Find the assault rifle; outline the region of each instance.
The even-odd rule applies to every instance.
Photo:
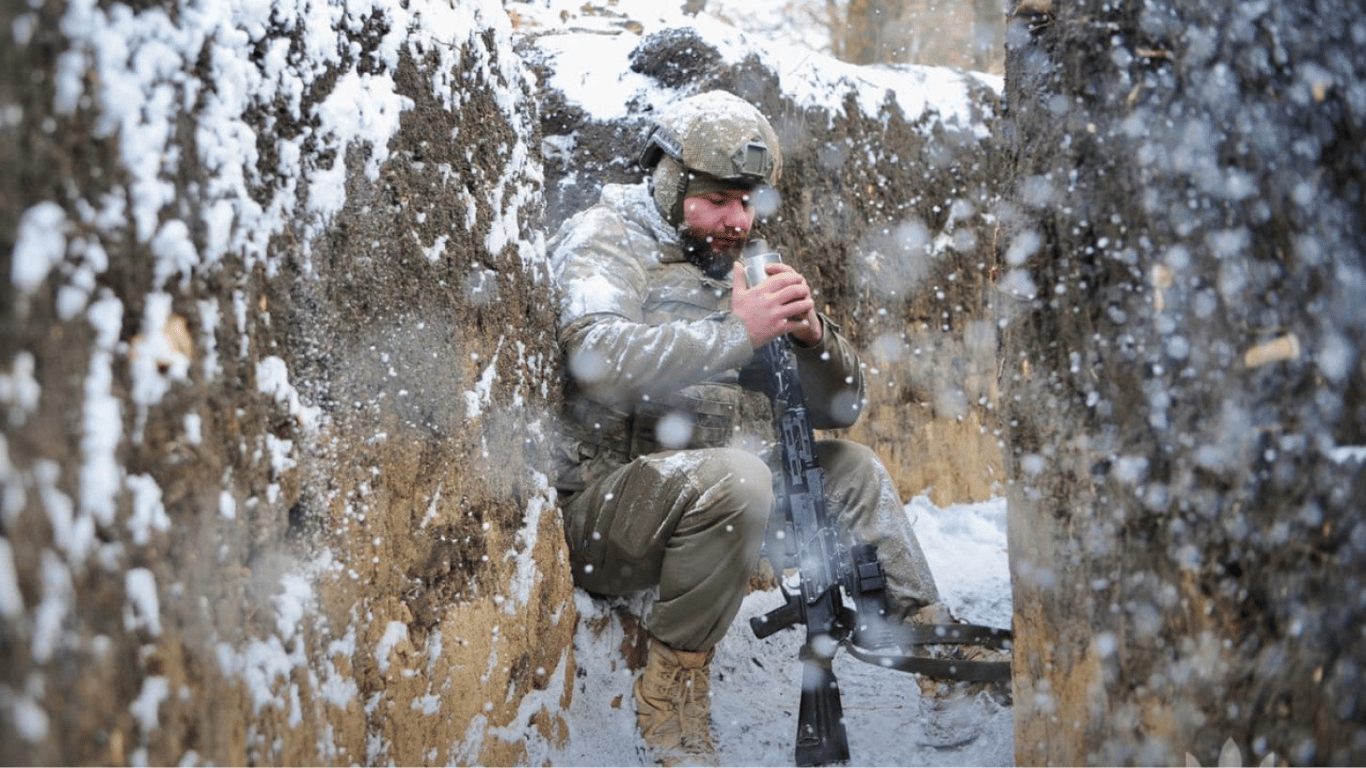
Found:
[[[779,450],[779,469],[775,474],[776,503],[783,516],[788,562],[797,564],[800,588],[794,593],[781,585],[786,604],[750,621],[755,636],[761,639],[798,622],[807,625],[806,641],[800,650],[803,674],[795,750],[796,765],[807,766],[848,762],[849,750],[838,685],[831,663],[840,647],[847,647],[854,658],[888,668],[962,680],[1009,680],[1009,663],[938,659],[899,653],[913,645],[978,642],[999,647],[1010,640],[1010,632],[968,624],[893,626],[887,619],[885,576],[873,544],[845,545],[827,511],[823,475],[815,454],[814,432],[789,340],[782,335],[756,352],[769,377],[764,388],[772,400]],[[761,238],[749,244],[743,261],[749,286],[757,286],[766,276],[765,265],[781,259]]]

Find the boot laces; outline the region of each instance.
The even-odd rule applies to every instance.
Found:
[[[710,654],[676,652],[666,648],[652,649],[651,659],[644,674],[637,681],[636,688],[638,726],[643,737],[656,753],[656,760],[664,765],[710,765],[716,755],[710,728]]]
[[[680,719],[684,748],[712,751],[713,747],[710,731],[709,690],[709,672],[706,668],[692,669],[680,669],[677,677],[680,688]]]

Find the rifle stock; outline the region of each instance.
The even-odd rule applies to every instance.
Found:
[[[831,666],[832,656],[804,654],[803,675],[795,750],[795,763],[799,766],[819,766],[844,763],[849,760],[848,742],[837,679]]]

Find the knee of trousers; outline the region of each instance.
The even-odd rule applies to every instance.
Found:
[[[872,449],[862,443],[843,439],[826,439],[817,442],[817,457],[825,471],[838,471],[839,474],[868,472],[881,462]]]
[[[841,487],[849,491],[877,494],[882,485],[891,481],[877,454],[868,446],[849,440],[831,439],[819,441],[817,445],[817,457],[827,477],[827,493]]]
[[[685,525],[692,526],[709,524],[735,526],[746,538],[761,537],[774,503],[772,472],[760,457],[742,450],[723,448],[709,450],[705,459],[697,465],[692,481],[699,492],[694,508],[685,518]]]

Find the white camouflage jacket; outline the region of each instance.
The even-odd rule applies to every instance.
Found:
[[[734,437],[742,385],[754,389],[762,372],[746,368],[756,355],[743,322],[730,310],[731,282],[711,279],[686,260],[675,231],[660,214],[645,185],[605,185],[599,203],[567,221],[549,243],[552,270],[559,290],[559,339],[568,369],[563,438],[556,447],[557,487],[573,492],[640,455],[673,448],[723,447]],[[857,355],[833,322],[823,316],[823,341],[814,348],[793,347],[814,426],[821,429],[848,426],[858,418],[863,397],[863,379]]]

